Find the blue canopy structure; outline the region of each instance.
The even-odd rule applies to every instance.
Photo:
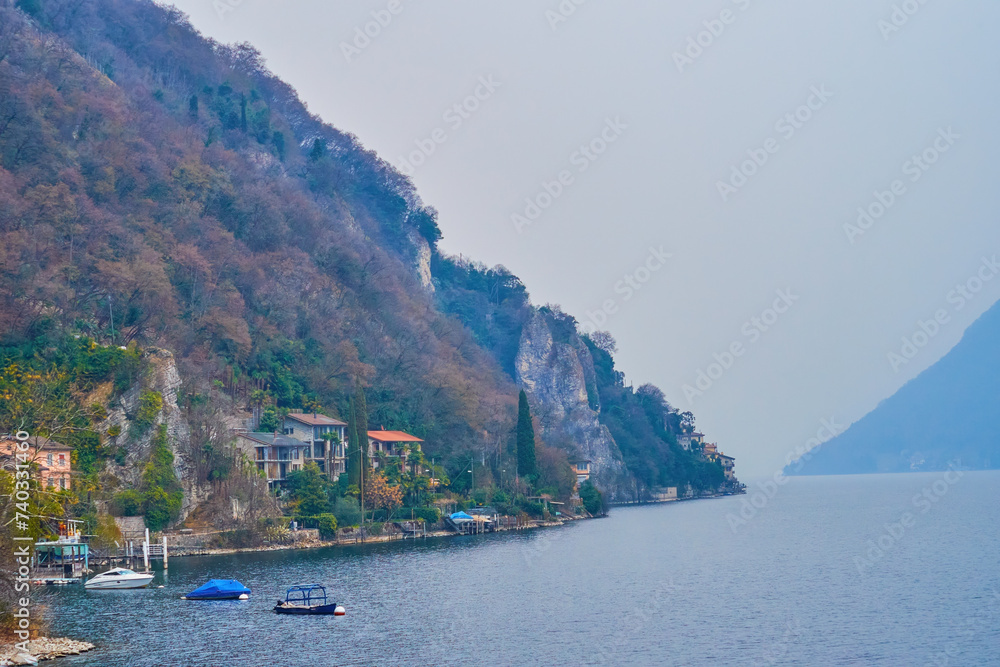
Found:
[[[454,513],[449,516],[453,521],[460,520],[473,520],[473,517],[463,511],[459,511]]]
[[[194,600],[216,600],[239,599],[241,595],[250,596],[251,590],[236,580],[225,580],[213,579],[185,596],[185,599]]]

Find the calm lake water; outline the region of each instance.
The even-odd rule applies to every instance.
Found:
[[[542,531],[306,551],[174,559],[153,583],[163,590],[85,592],[80,586],[39,592],[56,635],[88,640],[100,646],[96,652],[58,662],[69,666],[254,665],[995,665],[1000,663],[1000,472],[968,472],[959,477],[934,474],[805,478],[792,480],[772,496],[745,496],[612,510],[612,517]],[[346,618],[276,616],[270,608],[288,585],[299,582],[325,582],[348,611]],[[189,602],[178,597],[211,578],[236,578],[254,590],[249,602]],[[746,504],[753,500],[761,507],[753,517]],[[748,522],[735,525],[741,508]]]

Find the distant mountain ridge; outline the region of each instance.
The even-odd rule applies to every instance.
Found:
[[[943,358],[908,383],[842,434],[826,443],[806,460],[792,463],[785,472],[804,475],[873,473],[944,470],[950,465],[967,469],[992,469],[1000,467],[1000,322],[1000,301],[969,327],[960,342]]]

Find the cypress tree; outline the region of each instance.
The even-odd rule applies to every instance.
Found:
[[[356,412],[354,399],[352,398],[350,402],[350,408],[348,422],[347,470],[348,474],[348,484],[358,486],[360,482],[361,466],[361,455],[357,450],[359,446]]]
[[[356,390],[354,404],[356,425],[359,441],[363,447],[361,461],[362,468],[365,478],[366,484],[369,478],[370,465],[368,447],[368,414],[365,394],[360,382],[356,382]]]
[[[241,130],[244,134],[247,133],[248,128],[247,113],[247,106],[245,94],[241,94]]]
[[[535,439],[527,397],[525,392],[521,390],[519,395],[518,418],[516,433],[517,461],[517,470],[519,475],[524,476],[533,475],[536,471]]]

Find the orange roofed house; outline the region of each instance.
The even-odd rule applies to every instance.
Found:
[[[369,443],[369,455],[373,467],[377,468],[380,456],[402,458],[404,465],[407,463],[406,446],[419,451],[423,440],[401,431],[371,430],[367,432]]]
[[[72,447],[38,436],[28,438],[28,460],[38,464],[38,480],[43,488],[69,489],[71,485],[71,457]],[[0,440],[0,457],[14,457],[18,451],[19,442],[10,436],[3,436]]]

